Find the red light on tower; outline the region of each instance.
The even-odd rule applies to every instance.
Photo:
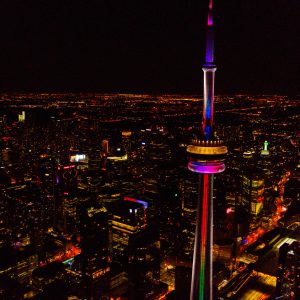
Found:
[[[233,208],[227,208],[226,210],[226,214],[231,214],[233,212],[232,209]]]

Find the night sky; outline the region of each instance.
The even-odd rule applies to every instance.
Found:
[[[79,1],[55,0],[1,0],[0,5],[0,91],[58,91],[129,92],[157,92],[202,93],[202,64],[204,59],[205,25],[208,0],[85,0]],[[299,94],[300,79],[300,0],[215,0],[216,63],[218,68],[216,82],[216,93],[258,93]]]

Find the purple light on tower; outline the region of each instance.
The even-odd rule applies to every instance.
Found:
[[[202,125],[203,127],[203,131],[206,140],[210,140],[213,128],[214,101],[214,82],[216,67],[214,63],[214,43],[213,20],[213,5],[212,0],[210,0],[208,14],[206,32],[206,48],[205,63],[202,68],[204,72],[204,88],[203,117],[203,121]]]
[[[205,64],[213,64],[214,58],[214,44],[213,25],[213,5],[212,0],[210,0],[208,14],[207,21],[206,36],[207,34],[206,47],[206,60]]]
[[[214,163],[199,162],[201,163],[193,162],[192,161],[188,163],[188,169],[193,172],[205,174],[214,174],[223,172],[225,170],[225,166],[224,162],[212,162]]]
[[[210,0],[209,5],[206,32],[206,49],[205,62],[203,66],[204,78],[204,90],[203,103],[202,126],[201,136],[193,141],[187,148],[189,156],[188,170],[199,174],[198,195],[195,238],[193,261],[190,300],[213,300],[213,281],[212,258],[213,232],[213,188],[214,174],[220,173],[225,170],[225,166],[224,159],[227,152],[227,147],[223,145],[223,142],[217,138],[214,133],[213,123],[214,109],[214,82],[216,67],[214,63],[213,7],[213,2]]]

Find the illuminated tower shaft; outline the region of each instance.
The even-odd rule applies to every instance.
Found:
[[[214,64],[214,52],[212,1],[210,0],[209,7],[207,25],[206,58],[203,68],[204,76],[203,118],[202,127],[202,133],[199,138],[192,140],[192,144],[187,147],[189,158],[188,169],[199,174],[198,198],[195,239],[193,261],[192,278],[191,285],[190,300],[213,300],[213,268],[212,264],[213,230],[213,175],[225,171],[224,158],[227,152],[227,148],[223,144],[213,133],[214,97],[214,80],[216,68]]]
[[[194,249],[193,262],[193,268],[190,299],[192,300],[197,299],[213,299],[211,284],[213,279],[212,268],[212,255],[213,233],[212,229],[213,223],[213,207],[211,199],[212,199],[213,183],[213,175],[207,174],[199,174],[199,184],[198,191],[197,218]]]
[[[206,33],[206,50],[205,63],[202,69],[204,73],[204,86],[203,109],[203,132],[206,140],[210,140],[212,134],[213,126],[214,104],[214,82],[216,67],[214,64],[214,44],[213,23],[212,0],[210,0],[209,5],[207,24]]]
[[[214,104],[214,82],[216,67],[212,65],[211,66],[207,65],[204,65],[202,69],[203,69],[204,75],[204,87],[203,108],[203,131],[205,140],[211,140],[213,131],[213,126]]]

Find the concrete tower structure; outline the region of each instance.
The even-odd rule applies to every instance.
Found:
[[[199,174],[198,201],[197,207],[196,226],[191,287],[190,300],[213,300],[212,250],[213,238],[213,178],[214,174],[222,172],[225,170],[224,158],[227,152],[227,147],[223,143],[214,133],[213,127],[214,105],[214,82],[216,67],[214,63],[214,48],[213,25],[213,1],[209,0],[209,6],[207,23],[206,52],[205,64],[203,65],[204,79],[203,119],[202,128],[201,132],[198,137],[194,139],[187,149],[189,156],[188,169]]]

